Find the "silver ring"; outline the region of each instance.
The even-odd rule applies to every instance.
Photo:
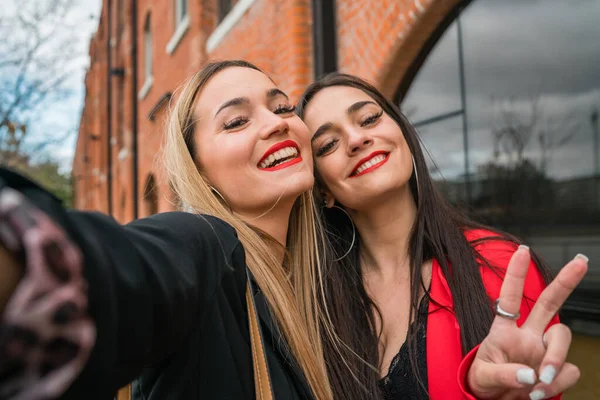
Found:
[[[520,316],[520,313],[513,314],[502,310],[499,304],[500,298],[497,298],[494,305],[495,307],[495,312],[498,316],[512,320],[518,320]]]

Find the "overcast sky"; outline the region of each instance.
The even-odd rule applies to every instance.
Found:
[[[64,124],[65,128],[73,127],[77,129],[79,125],[85,92],[85,88],[84,84],[85,74],[89,65],[89,42],[94,32],[96,32],[99,19],[102,0],[75,0],[76,6],[72,14],[72,18],[78,22],[78,29],[73,33],[77,36],[78,43],[82,46],[81,51],[85,56],[85,60],[82,64],[77,73],[72,76],[70,84],[73,90],[73,94],[69,100],[61,105],[57,104],[55,110],[48,110],[48,118],[51,120],[55,119],[57,123]],[[60,158],[62,166],[66,169],[71,170],[73,157],[77,135],[75,133],[68,142],[61,146],[56,146],[56,155]]]
[[[101,0],[73,0],[73,6],[67,16],[68,31],[59,30],[59,35],[68,35],[68,39],[74,47],[73,57],[68,66],[68,70],[72,71],[66,84],[70,94],[64,99],[60,101],[47,101],[39,108],[36,123],[29,128],[30,143],[45,142],[49,139],[64,137],[65,133],[72,132],[68,139],[47,149],[53,159],[59,162],[64,172],[69,172],[71,169],[76,139],[76,134],[79,123],[85,93],[84,80],[89,61],[88,55],[90,38],[97,28],[101,5]],[[15,7],[23,6],[20,0],[1,0],[0,16],[9,17],[15,13]],[[34,7],[49,0],[32,0],[26,7]],[[49,51],[62,51],[58,47]],[[63,43],[57,39],[56,43]],[[34,153],[33,157],[40,156]]]
[[[476,166],[488,160],[493,150],[491,127],[502,125],[502,110],[508,110],[525,123],[530,117],[533,102],[538,101],[538,126],[553,135],[556,141],[571,131],[573,137],[566,145],[554,151],[549,166],[549,174],[558,178],[587,175],[593,172],[592,128],[589,117],[593,108],[600,109],[600,0],[476,0],[466,9],[461,18],[462,23],[470,151],[470,171],[474,172]],[[412,110],[411,119],[416,122],[461,108],[460,98],[457,47],[457,31],[454,23],[433,50],[409,91],[404,104],[406,110]],[[464,171],[462,120],[457,118],[419,128],[423,141],[446,179],[454,178]],[[533,140],[527,150],[531,158],[539,158],[538,140]]]

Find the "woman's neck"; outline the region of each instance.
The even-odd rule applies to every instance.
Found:
[[[378,204],[365,210],[350,212],[361,238],[361,259],[365,273],[378,276],[382,278],[403,276],[409,273],[409,247],[410,235],[413,225],[416,221],[417,209],[414,199],[409,188],[405,187],[401,191]]]

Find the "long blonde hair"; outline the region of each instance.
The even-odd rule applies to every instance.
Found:
[[[247,265],[271,308],[280,329],[296,361],[302,370],[313,393],[317,399],[333,399],[324,359],[320,328],[321,318],[318,297],[320,292],[314,289],[321,286],[321,256],[324,243],[311,191],[303,193],[296,202],[291,213],[288,232],[286,268],[282,267],[281,262],[270,247],[275,242],[237,217],[214,191],[198,169],[194,159],[194,106],[200,91],[215,74],[229,67],[244,67],[261,71],[257,67],[245,61],[231,60],[209,63],[192,77],[182,89],[170,113],[163,152],[167,175],[180,205],[185,205],[188,210],[217,217],[228,223],[237,231],[238,237],[245,249]]]

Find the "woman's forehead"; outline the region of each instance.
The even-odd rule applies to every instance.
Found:
[[[241,67],[230,67],[215,74],[206,84],[201,90],[198,100],[198,104],[204,108],[212,108],[217,107],[224,102],[236,97],[247,97],[252,98],[260,95],[272,88],[276,87],[269,77],[260,71],[249,68]]]
[[[339,113],[344,113],[349,106],[359,101],[374,101],[367,93],[357,88],[346,86],[331,86],[323,89],[316,93],[314,97],[306,104],[304,121],[309,125],[316,123],[321,123],[326,120]]]

